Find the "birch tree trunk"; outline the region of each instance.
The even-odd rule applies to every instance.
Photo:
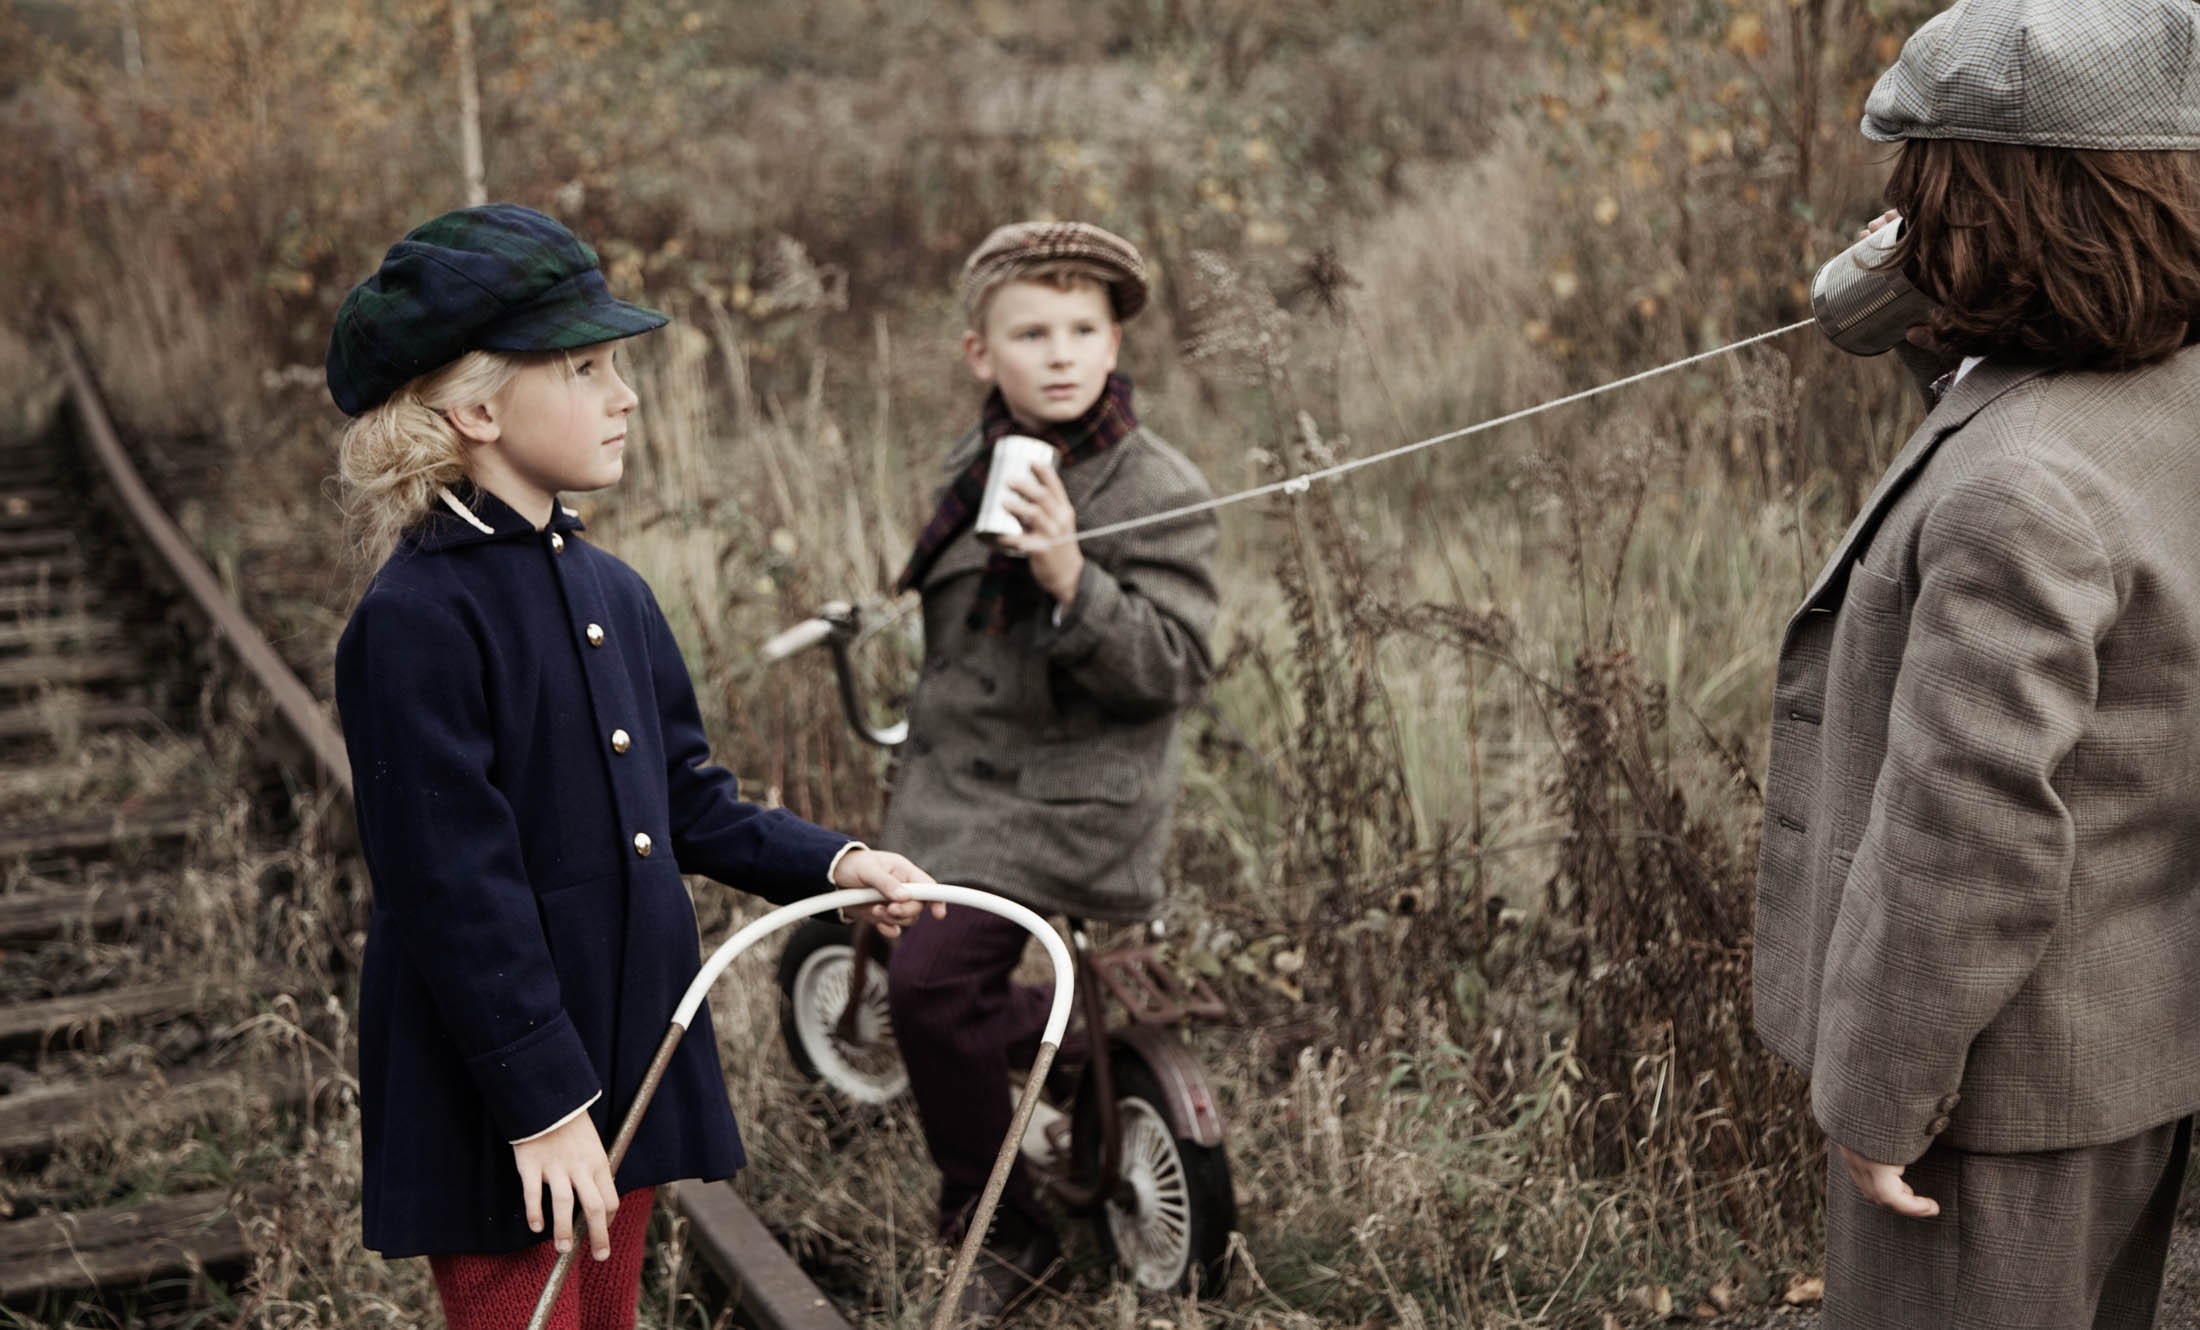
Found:
[[[123,65],[127,77],[134,85],[142,80],[144,71],[141,37],[137,16],[137,0],[120,0],[120,17]]]
[[[452,0],[453,42],[458,74],[461,157],[467,206],[481,206],[488,201],[485,178],[480,120],[480,102],[473,37],[471,0]]]

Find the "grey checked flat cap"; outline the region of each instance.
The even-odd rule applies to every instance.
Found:
[[[1003,225],[990,232],[966,261],[961,280],[961,296],[966,318],[974,312],[977,301],[1008,273],[1020,266],[1057,261],[1069,261],[1088,265],[1105,275],[1117,321],[1127,322],[1143,308],[1148,298],[1149,280],[1144,260],[1132,242],[1097,226],[1079,221],[1025,221]]]
[[[1954,138],[2061,148],[2158,151],[2200,149],[2200,5],[2193,0],[1963,0],[1921,26],[1874,88],[1865,106],[1861,129],[1868,139],[1885,142],[1911,138]]]

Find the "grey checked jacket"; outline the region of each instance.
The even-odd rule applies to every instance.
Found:
[[[1937,1138],[1974,1152],[2049,1151],[2117,1140],[2200,1109],[2200,349],[2191,349],[2131,373],[2050,375],[1988,360],[1949,392],[1895,459],[1788,626],[1780,649],[1758,887],[1754,1012],[1765,1042],[1811,1076],[1814,1114],[1832,1139],[1882,1162],[1910,1163]]]
[[[939,556],[921,586],[926,650],[882,841],[942,880],[993,890],[1039,910],[1102,920],[1136,920],[1151,917],[1164,901],[1162,870],[1179,778],[1176,736],[1180,710],[1200,694],[1210,670],[1209,637],[1217,608],[1211,565],[1218,529],[1211,513],[1084,541],[1085,571],[1071,609],[1058,626],[1050,622],[1052,599],[994,636],[972,631],[966,623],[990,549],[965,530]],[[1081,530],[1205,500],[1210,490],[1193,464],[1142,427],[1106,451],[1060,473]],[[958,475],[973,459],[981,440],[974,430],[951,451],[945,472]]]

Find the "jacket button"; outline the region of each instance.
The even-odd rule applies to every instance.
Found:
[[[1947,1131],[1950,1125],[1950,1118],[1944,1114],[1934,1118],[1928,1125],[1927,1130],[1928,1134],[1937,1136]]]
[[[554,554],[562,554],[565,543],[560,533],[552,532],[549,537],[549,543],[551,550]]]
[[[633,838],[633,846],[637,855],[644,858],[649,857],[653,848],[653,842],[650,836],[645,832],[637,832]]]
[[[995,679],[990,676],[980,676],[978,682],[982,692],[989,695],[994,693],[997,685]]]
[[[599,624],[591,623],[585,627],[585,637],[591,647],[600,647],[605,639],[605,634],[603,629]]]
[[[625,754],[631,746],[631,738],[628,732],[622,728],[613,730],[610,736],[610,745],[615,754]]]
[[[1951,1114],[1960,1102],[1960,1095],[1956,1093],[1950,1093],[1937,1102],[1937,1113],[1944,1115]]]

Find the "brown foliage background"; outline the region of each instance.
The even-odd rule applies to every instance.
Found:
[[[1883,164],[1852,130],[1864,90],[1927,6],[1883,0],[1420,2],[762,0],[737,6],[502,0],[473,10],[490,194],[550,210],[599,247],[614,287],[677,320],[634,350],[645,410],[626,482],[586,503],[593,532],[650,577],[683,639],[723,750],[750,790],[859,834],[876,828],[888,772],[847,736],[815,671],[759,668],[753,645],[827,598],[871,594],[898,564],[930,493],[932,461],[975,404],[953,355],[952,278],[987,228],[1020,215],[1081,216],[1135,237],[1159,274],[1156,303],[1125,342],[1146,417],[1230,490],[1476,421],[1806,317],[1809,276],[1875,211]],[[1888,366],[1850,361],[1805,334],[1332,486],[1226,513],[1218,681],[1192,723],[1169,927],[1176,958],[1227,988],[1240,1020],[1191,1035],[1228,1105],[1245,1222],[1244,1273],[1221,1303],[1170,1312],[1232,1324],[1632,1325],[1715,1287],[1770,1297],[1811,1266],[1818,1148],[1800,1085],[1753,1041],[1747,1007],[1755,787],[1776,628],[1856,493],[1916,414]],[[105,8],[16,0],[0,6],[0,235],[1,376],[28,402],[47,391],[28,311],[55,300],[78,315],[136,432],[224,449],[221,477],[190,496],[193,529],[305,676],[321,685],[352,591],[325,485],[336,424],[317,371],[335,303],[406,227],[460,201],[456,77],[444,0],[130,0]],[[914,1323],[936,1255],[905,1237],[931,1186],[905,1114],[852,1130],[765,1051],[777,1035],[762,981],[715,1001],[757,1167],[742,1185],[842,1298],[882,1324]],[[281,1233],[345,1231],[345,1137],[287,1175],[301,1214],[279,1224],[237,1322],[364,1326],[421,1290],[341,1243],[304,1262]],[[1061,1324],[1127,1324],[1133,1305],[1090,1270],[1082,1299],[1045,1312]],[[651,1324],[705,1323],[671,1258],[652,1277]],[[874,662],[891,696],[916,646],[899,633]],[[356,919],[361,902],[330,872],[325,912]],[[706,937],[740,907],[705,894]]]

